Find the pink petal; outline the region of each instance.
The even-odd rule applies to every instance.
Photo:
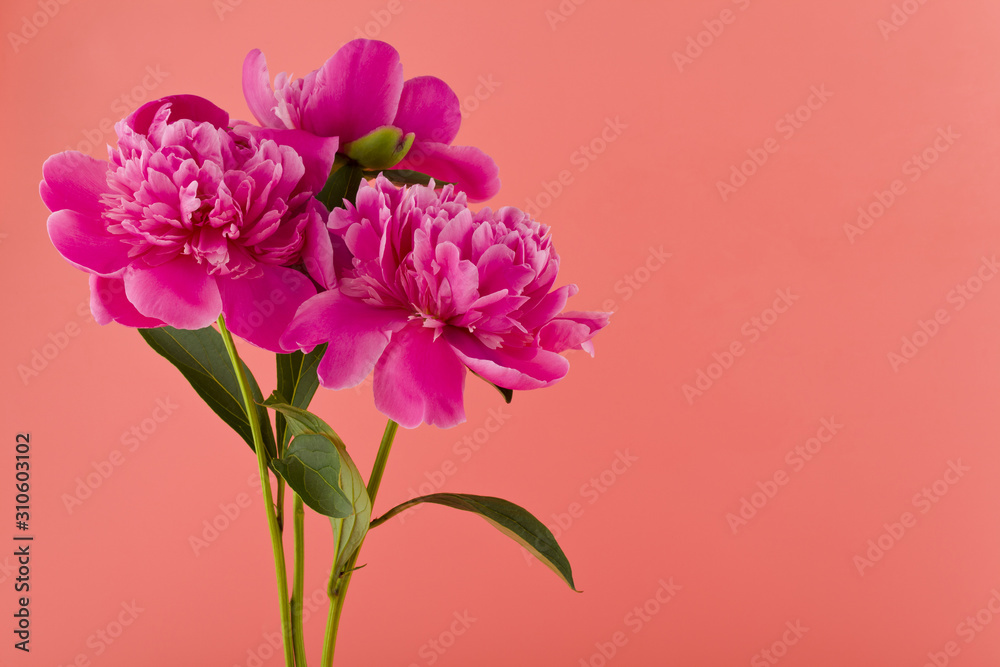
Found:
[[[395,116],[403,86],[402,68],[397,51],[390,45],[379,41],[356,39],[343,46],[318,70],[314,87],[302,111],[302,128],[322,136],[337,136],[344,143],[358,139],[378,127],[389,124]]]
[[[335,137],[323,137],[301,130],[259,128],[243,122],[234,125],[234,131],[243,136],[253,135],[262,140],[272,140],[281,145],[290,147],[302,158],[305,168],[305,174],[300,180],[297,190],[319,193],[329,176],[339,145],[339,139]]]
[[[42,165],[43,179],[40,185],[40,192],[42,200],[51,211],[69,209],[99,217],[105,209],[100,197],[108,191],[107,182],[108,163],[91,157],[76,151],[67,151],[50,156]]]
[[[47,224],[48,232],[53,245],[64,257],[79,268],[102,275],[108,276],[119,273],[129,262],[128,246],[117,237],[109,234],[101,218],[67,209],[63,209],[50,214]]]
[[[144,267],[141,262],[129,266],[124,273],[125,288],[128,299],[142,315],[159,319],[172,327],[184,329],[197,329],[206,327],[215,322],[222,310],[222,300],[215,277],[208,274],[206,267],[187,257],[180,257],[155,267]]]
[[[389,343],[390,334],[403,328],[406,323],[406,314],[396,310],[375,307],[343,295],[336,291],[326,291],[308,300],[300,309],[280,341],[286,350],[309,348],[324,342],[329,342],[329,346],[318,368],[321,383],[327,388],[340,389],[355,386],[367,377]]]
[[[442,80],[432,76],[423,76],[409,79],[404,83],[395,119],[392,124],[406,133],[414,132],[417,141],[431,141],[450,145],[457,134],[461,123],[461,111],[459,99],[452,89]]]
[[[243,65],[242,84],[244,95],[251,112],[260,124],[269,128],[285,128],[285,124],[275,114],[276,99],[270,80],[265,57],[259,49],[253,49],[246,57]]]
[[[593,356],[593,347],[590,341],[593,336],[609,322],[610,313],[596,312],[567,312],[556,317],[542,327],[539,332],[539,343],[542,348],[557,353],[571,349],[583,349]]]
[[[456,328],[449,328],[444,334],[459,358],[473,371],[487,380],[501,387],[516,390],[534,389],[552,385],[558,380],[565,376],[569,368],[569,363],[564,357],[549,351],[532,347],[518,348],[504,347],[497,349],[491,349],[482,344],[474,335]]]
[[[448,343],[442,337],[436,340],[433,330],[414,323],[393,335],[391,341],[375,367],[374,386],[376,408],[404,427],[414,428],[423,422],[443,428],[449,428],[465,421],[463,398],[465,368]]]
[[[162,321],[141,315],[128,300],[125,293],[124,281],[119,278],[106,278],[91,274],[90,279],[91,298],[90,303],[92,313],[97,323],[104,325],[114,321],[125,326],[141,328],[155,328],[165,325]]]
[[[555,289],[536,301],[534,307],[523,313],[519,319],[524,326],[530,330],[539,328],[549,321],[565,308],[568,299],[578,293],[578,286],[571,284]]]
[[[157,113],[164,104],[170,104],[169,122],[173,123],[181,119],[188,119],[197,122],[207,122],[220,129],[229,126],[229,114],[205,98],[193,95],[173,95],[151,101],[141,106],[126,119],[128,126],[139,134],[146,134]]]
[[[271,265],[259,264],[262,275],[252,278],[219,278],[218,283],[222,301],[222,308],[227,328],[233,333],[257,346],[270,351],[280,353],[286,351],[279,345],[279,340],[300,306],[316,293],[315,287],[307,276],[293,269]]]
[[[302,250],[302,260],[305,267],[310,276],[325,289],[332,289],[336,283],[336,274],[334,256],[334,250],[329,229],[325,221],[325,209],[317,200],[313,199],[308,203],[310,219],[305,228],[305,243]]]
[[[415,141],[407,156],[393,168],[413,170],[427,174],[438,180],[455,183],[457,188],[465,192],[470,201],[481,201],[491,198],[499,192],[500,184],[497,166],[491,158],[477,148],[466,146],[451,146],[441,143],[426,141]]]

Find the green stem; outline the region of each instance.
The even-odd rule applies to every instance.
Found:
[[[224,317],[220,314],[218,324],[237,377],[253,437],[257,457],[266,514],[272,545],[280,603],[282,630],[286,667],[296,667],[294,657],[291,631],[292,631],[287,578],[283,545],[275,511],[267,463],[267,453],[264,446],[258,412],[243,366],[231,335],[225,325]]]
[[[331,572],[328,588],[328,594],[331,604],[325,636],[322,663],[322,667],[332,667],[339,625],[347,592],[357,560],[364,542],[363,539],[357,549],[345,565],[341,572]],[[375,502],[393,442],[399,425],[392,420],[388,420],[367,487],[367,492],[373,507]]]
[[[279,477],[277,480],[276,499],[276,520],[279,532],[283,534],[284,524],[284,511],[285,483],[283,479]],[[281,459],[281,454],[279,451],[277,458]]]
[[[295,562],[291,608],[295,652],[298,667],[307,667],[303,627],[304,579],[304,507],[302,498],[297,494],[293,494],[294,558]]]

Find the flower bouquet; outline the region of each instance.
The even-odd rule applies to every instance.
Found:
[[[398,426],[450,428],[464,421],[463,390],[469,372],[495,387],[508,403],[515,391],[547,387],[568,372],[567,349],[593,350],[591,338],[608,323],[608,313],[563,311],[576,286],[556,286],[559,261],[547,227],[514,207],[470,209],[468,203],[492,198],[500,190],[497,165],[478,148],[452,145],[462,121],[458,98],[445,82],[429,75],[404,80],[398,52],[387,43],[358,39],[345,45],[317,70],[298,80],[279,73],[272,84],[262,52],[253,50],[243,64],[243,92],[258,124],[232,120],[227,112],[202,97],[178,94],[149,102],[116,124],[117,144],[105,162],[71,150],[47,159],[39,192],[50,211],[47,228],[53,245],[71,264],[89,274],[92,314],[101,325],[113,322],[137,329],[146,342],[179,370],[206,404],[248,443],[256,457],[273,551],[286,667],[307,665],[302,627],[305,506],[330,519],[335,549],[328,587],[330,606],[321,664],[331,666],[344,603],[366,533],[417,503],[434,503],[477,514],[528,549],[573,588],[571,566],[549,530],[526,510],[499,498],[452,493],[418,496],[373,518],[372,510]],[[371,375],[376,408],[388,418],[371,474],[365,482],[336,431],[307,408],[319,386],[335,390],[356,386]],[[277,385],[267,398],[239,354],[233,336],[276,354]],[[291,495],[294,552],[290,569],[282,537],[289,523],[284,509]]]

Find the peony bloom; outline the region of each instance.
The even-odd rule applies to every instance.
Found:
[[[568,361],[558,353],[573,348],[592,351],[590,338],[608,322],[608,313],[559,313],[577,288],[571,285],[553,289],[560,261],[545,227],[514,207],[473,212],[467,208],[465,195],[448,186],[437,192],[430,186],[398,188],[383,177],[359,190],[356,204],[332,212],[329,225],[352,256],[349,265],[339,267],[338,288],[316,295],[302,305],[280,342],[288,349],[309,348],[325,342],[331,343],[318,369],[321,384],[337,390],[358,384],[374,369],[375,407],[400,424],[412,428],[424,422],[446,428],[464,422],[463,395],[466,368],[502,388],[521,390],[550,386],[568,372]]]
[[[189,330],[209,326],[223,313],[231,330],[256,345],[280,353],[278,338],[299,305],[317,292],[310,279],[290,266],[310,260],[314,264],[329,263],[330,241],[323,207],[311,196],[324,180],[309,177],[302,157],[289,144],[309,147],[310,160],[328,170],[336,150],[336,141],[323,141],[301,132],[267,137],[245,126],[238,132],[230,128],[227,112],[196,96],[176,96],[150,102],[116,125],[118,147],[109,151],[110,163],[73,151],[53,155],[44,163],[40,194],[50,211],[47,230],[54,245],[69,262],[91,274],[91,309],[99,324],[115,321],[130,327],[172,326]]]
[[[263,127],[281,129],[299,129],[324,137],[339,137],[342,153],[350,152],[350,144],[381,128],[396,127],[413,144],[400,162],[393,164],[363,165],[374,169],[399,168],[422,172],[442,181],[455,183],[473,201],[487,200],[499,191],[498,171],[494,161],[477,148],[450,145],[456,136],[461,122],[460,102],[448,85],[436,77],[424,76],[404,80],[398,52],[390,45],[380,41],[356,39],[343,46],[321,68],[293,81],[283,72],[276,77],[272,88],[264,55],[255,48],[245,59],[243,71],[243,89],[249,108]]]

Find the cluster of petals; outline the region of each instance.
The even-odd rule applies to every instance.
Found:
[[[42,199],[51,211],[47,227],[53,244],[68,261],[91,274],[91,309],[99,323],[114,321],[133,327],[172,326],[189,330],[209,326],[223,313],[234,331],[252,343],[279,352],[278,339],[300,303],[317,292],[312,281],[292,266],[305,263],[319,266],[331,251],[325,210],[312,196],[324,180],[307,174],[307,165],[325,174],[336,153],[336,140],[324,142],[292,132],[266,134],[244,125],[231,127],[227,113],[203,98],[185,95],[159,99],[142,107],[116,125],[117,147],[109,150],[109,161],[100,161],[73,150],[54,155],[43,164]],[[295,145],[308,147],[309,163],[295,150]]]
[[[492,159],[476,147],[451,145],[461,125],[461,109],[458,97],[444,81],[432,76],[419,76],[404,81],[399,54],[391,45],[377,40],[356,39],[343,46],[318,69],[299,79],[292,79],[283,72],[276,76],[272,87],[264,55],[256,48],[244,59],[243,90],[250,110],[263,127],[277,129],[297,129],[322,137],[337,137],[342,147],[384,127],[396,127],[405,135],[413,134],[413,144],[395,168],[417,171],[431,176],[440,181],[453,183],[473,201],[487,200],[499,191],[498,169]]]
[[[578,291],[574,284],[555,288],[559,261],[546,228],[517,208],[469,210],[465,194],[449,185],[438,191],[431,186],[397,187],[383,177],[360,189],[355,204],[333,211],[328,222],[338,246],[346,250],[336,267],[338,288],[315,295],[301,306],[280,342],[287,349],[310,349],[322,343],[330,343],[318,369],[321,384],[336,390],[356,385],[373,371],[376,408],[406,428],[425,423],[447,428],[464,421],[463,392],[467,370],[504,389],[521,390],[550,386],[568,373],[568,361],[559,353],[571,349],[593,350],[590,338],[608,323],[608,313],[562,312],[568,298]]]
[[[404,80],[398,53],[386,43],[358,38],[342,47],[320,68],[297,80],[282,73],[271,84],[263,54],[255,49],[244,60],[243,88],[249,107],[261,126],[230,120],[228,113],[200,96],[176,95],[149,102],[115,125],[117,140],[106,162],[72,150],[54,155],[44,162],[40,194],[50,211],[47,232],[62,257],[90,275],[91,309],[96,321],[135,327],[204,328],[223,316],[228,329],[255,345],[279,353],[330,343],[317,370],[322,384],[335,390],[357,385],[374,371],[375,407],[400,424],[412,428],[424,422],[446,428],[464,422],[463,389],[469,371],[506,391],[547,387],[566,375],[569,365],[562,353],[573,348],[593,353],[591,338],[608,323],[608,313],[563,311],[576,285],[555,286],[560,262],[546,227],[514,207],[472,211],[466,203],[494,197],[500,186],[495,162],[476,147],[452,146],[462,118],[457,95],[441,80],[428,75]],[[447,184],[398,187],[383,176],[362,185],[355,199],[330,212],[318,198],[333,169],[349,163],[373,173],[386,169],[384,155],[395,169],[417,171]]]

